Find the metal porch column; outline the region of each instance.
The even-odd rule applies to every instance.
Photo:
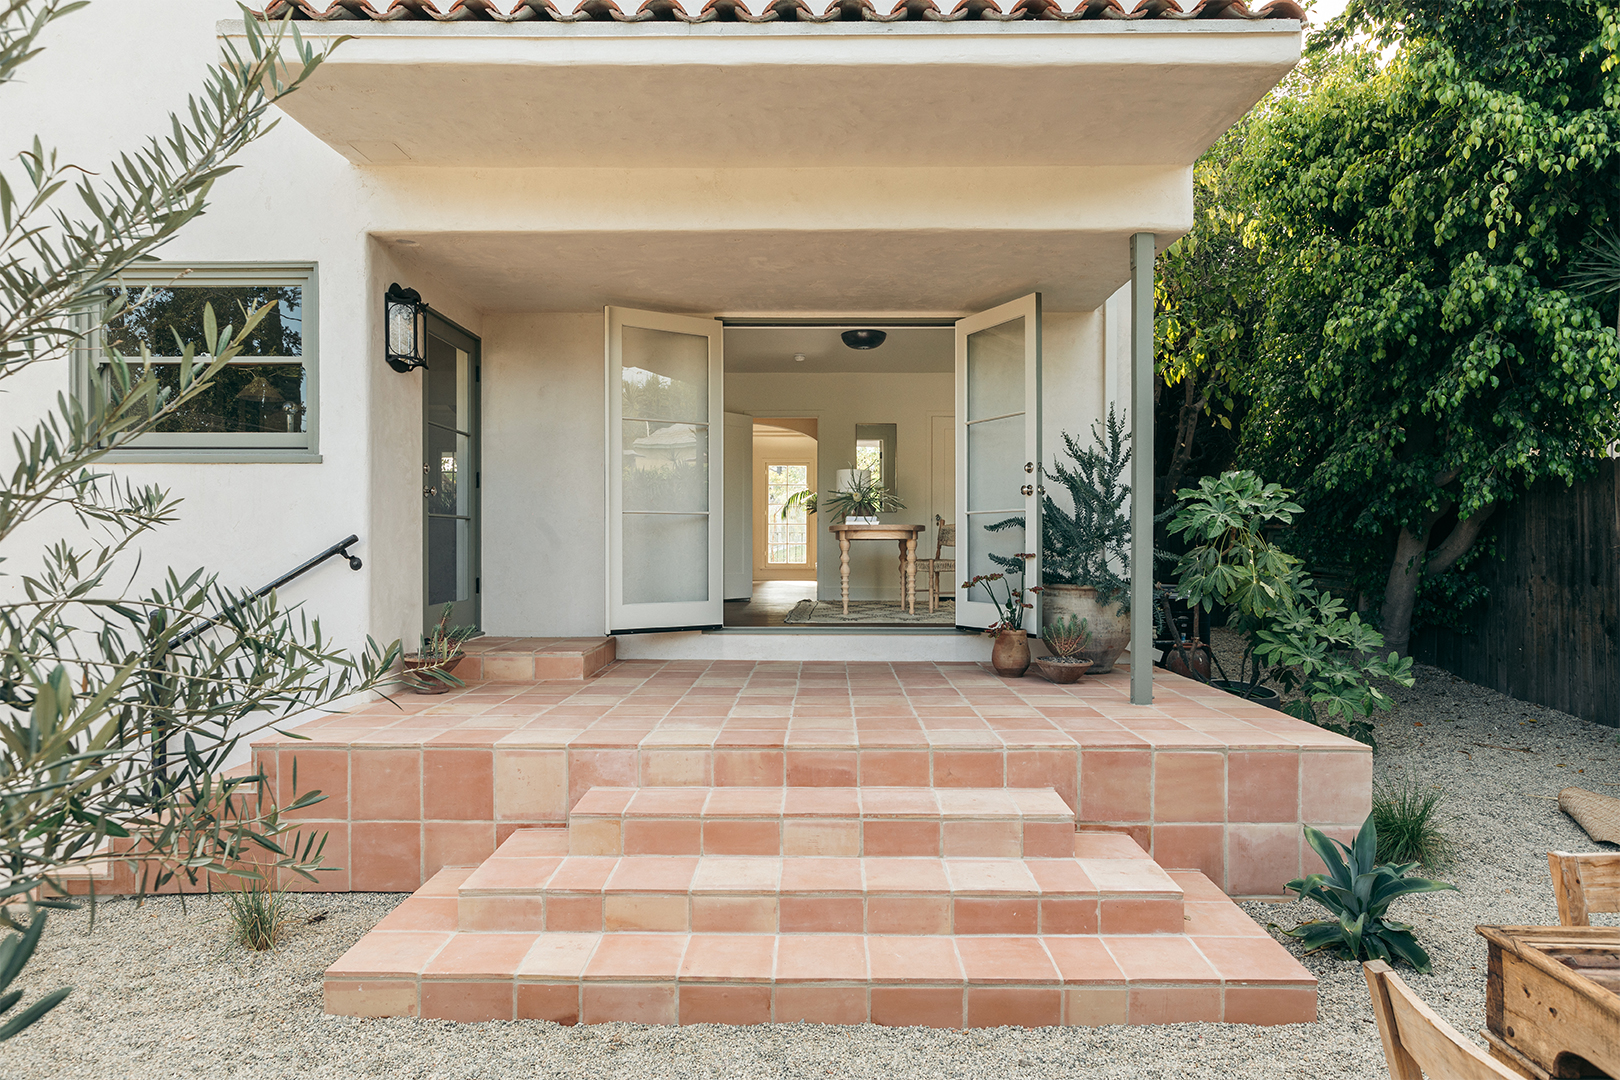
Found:
[[[1132,348],[1130,421],[1132,454],[1130,474],[1132,539],[1130,568],[1131,638],[1130,703],[1144,705],[1152,703],[1153,594],[1154,364],[1154,278],[1155,234],[1141,232],[1131,235],[1131,344]]]

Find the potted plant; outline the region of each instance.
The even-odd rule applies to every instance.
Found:
[[[1025,612],[1035,606],[1025,599],[1042,591],[1040,586],[1025,590],[1023,582],[1023,569],[1034,553],[1020,553],[1012,557],[998,560],[1004,564],[1015,561],[1017,588],[1007,574],[978,575],[963,584],[962,588],[969,590],[982,586],[998,610],[1000,618],[986,628],[986,634],[993,637],[991,664],[996,673],[1008,677],[1023,677],[1031,662],[1027,633],[1024,628]],[[999,596],[995,589],[998,582],[1002,591]]]
[[[1069,493],[1072,512],[1061,507],[1048,495],[1042,493],[1042,629],[1058,620],[1079,619],[1089,627],[1089,639],[1078,655],[1093,662],[1092,673],[1107,674],[1130,641],[1128,572],[1132,531],[1125,505],[1131,490],[1124,480],[1132,455],[1124,420],[1111,408],[1103,430],[1093,425],[1094,447],[1085,447],[1067,432],[1061,436],[1072,465],[1058,460],[1043,476],[1061,485]],[[988,526],[992,531],[1023,525],[1023,518],[1010,518]]]
[[[1040,636],[1052,655],[1035,658],[1034,662],[1039,671],[1050,681],[1057,684],[1070,684],[1076,682],[1094,663],[1079,654],[1091,637],[1085,620],[1077,618],[1071,614],[1059,619],[1055,619],[1042,627]]]
[[[439,620],[430,634],[423,636],[420,651],[404,656],[405,676],[403,681],[419,694],[444,694],[453,686],[466,685],[452,673],[464,656],[462,644],[476,633],[475,627],[450,626],[453,604],[446,604]]]
[[[799,491],[789,498],[781,513],[784,521],[792,508],[803,506],[807,514],[822,511],[832,514],[838,523],[865,524],[878,524],[877,514],[905,509],[905,504],[872,477],[869,470],[850,470],[842,485],[818,499],[815,491]]]

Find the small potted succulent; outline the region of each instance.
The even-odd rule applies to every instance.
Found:
[[[404,655],[405,674],[403,681],[418,694],[443,694],[453,687],[459,687],[465,684],[452,673],[464,656],[462,644],[476,633],[475,627],[450,626],[453,605],[446,604],[438,622],[430,634],[423,636],[420,651]]]
[[[1052,621],[1042,628],[1041,638],[1051,652],[1050,656],[1035,658],[1034,663],[1043,676],[1055,684],[1070,684],[1079,680],[1095,662],[1080,655],[1091,637],[1086,621],[1071,614]]]
[[[974,576],[961,587],[968,590],[983,587],[1001,616],[985,630],[994,640],[990,664],[997,674],[1007,677],[1022,677],[1030,665],[1031,655],[1024,625],[1026,611],[1035,606],[1025,599],[1042,591],[1040,586],[1025,589],[1023,582],[1023,567],[1036,556],[1032,553],[1019,553],[1012,558],[1020,561],[1016,564],[1017,588],[1008,574],[1000,573]],[[999,596],[995,587],[998,582],[1002,590]]]

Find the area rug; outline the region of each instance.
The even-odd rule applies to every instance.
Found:
[[[1620,799],[1574,787],[1568,787],[1559,792],[1558,801],[1560,809],[1574,819],[1593,840],[1612,843],[1620,843]]]
[[[916,614],[907,614],[897,601],[850,601],[848,615],[844,615],[841,601],[801,600],[784,619],[784,625],[840,626],[857,625],[913,626],[955,626],[954,603],[941,603],[938,609],[932,613],[927,610],[926,600],[919,600],[916,606]]]

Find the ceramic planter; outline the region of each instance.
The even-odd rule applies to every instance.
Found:
[[[1212,680],[1210,685],[1239,697],[1280,711],[1282,707],[1281,696],[1274,688],[1256,685],[1250,693],[1249,683],[1223,680]]]
[[[426,695],[444,694],[455,685],[429,676],[417,676],[412,673],[425,668],[434,667],[447,674],[452,674],[465,655],[458,653],[448,661],[440,663],[425,662],[416,654],[408,654],[404,657],[405,681],[416,693]]]
[[[991,666],[997,674],[1007,677],[1022,677],[1030,666],[1031,658],[1028,634],[1023,630],[1004,629],[995,636],[991,657]]]
[[[1044,677],[1056,684],[1071,684],[1077,682],[1093,665],[1093,661],[1082,659],[1063,661],[1050,657],[1040,657],[1034,659],[1033,663]]]
[[[1128,614],[1120,611],[1117,603],[1105,605],[1098,602],[1096,588],[1089,586],[1061,585],[1045,585],[1040,597],[1041,621],[1043,629],[1054,621],[1072,615],[1086,621],[1090,637],[1086,646],[1076,654],[1093,662],[1091,674],[1105,674],[1112,671],[1114,663],[1130,643],[1130,620]]]

